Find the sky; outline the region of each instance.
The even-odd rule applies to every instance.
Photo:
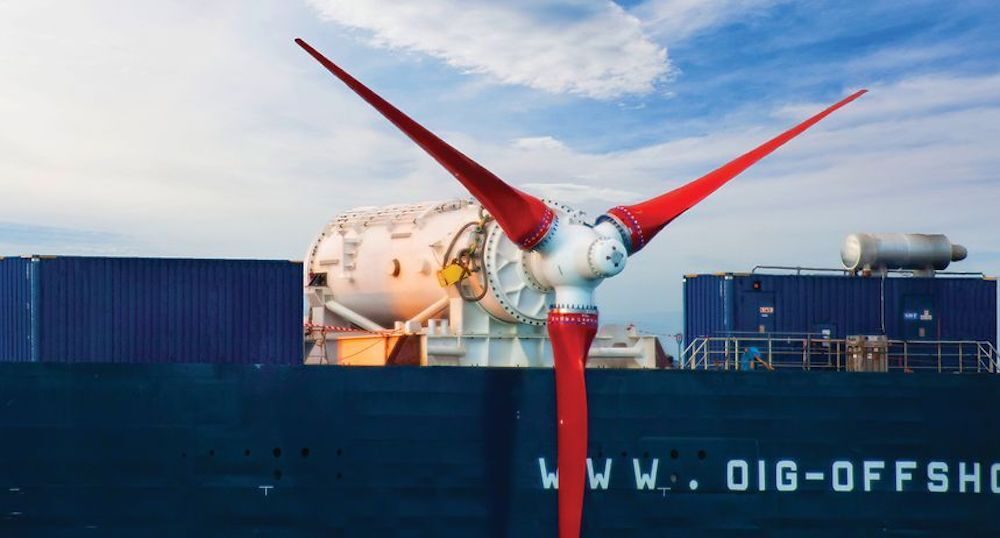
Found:
[[[670,225],[597,293],[603,318],[666,334],[679,330],[683,274],[748,270],[756,265],[839,266],[839,245],[846,234],[857,231],[944,233],[969,248],[969,259],[953,266],[954,270],[1000,273],[1000,14],[993,1],[575,0],[305,0],[129,2],[90,0],[81,2],[0,0],[0,254],[63,254],[301,259],[308,244],[331,217],[352,207],[442,199],[467,195],[454,179],[293,44],[301,36],[420,122],[517,187],[580,207],[595,217],[613,205],[644,200],[696,178],[861,87],[871,92],[781,149]]]

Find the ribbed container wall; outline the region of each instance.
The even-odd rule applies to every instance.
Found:
[[[31,287],[30,274],[30,260],[21,258],[0,258],[0,361],[9,362],[26,362],[31,360],[31,324],[30,295]]]
[[[954,340],[997,341],[997,282],[993,279],[938,276],[933,278],[903,277],[861,277],[810,275],[717,274],[686,276],[684,283],[685,338],[689,342],[698,337],[758,334],[815,335],[843,338],[849,335],[885,335],[898,340]]]
[[[18,324],[4,325],[2,342],[32,340],[24,336],[33,334],[37,347],[28,353],[29,359],[49,362],[294,363],[302,361],[302,264],[285,261],[183,259],[56,257],[36,259],[29,283],[16,279],[2,281],[5,311],[9,289],[22,294],[24,286],[38,290],[30,302],[37,317],[34,330],[19,318]],[[0,360],[27,360],[20,348],[11,348]]]
[[[732,291],[732,280],[723,278],[712,278],[709,274],[700,279],[699,275],[689,275],[684,278],[684,286],[685,300],[683,304],[683,313],[685,328],[685,335],[695,335],[689,332],[691,327],[696,327],[701,335],[725,334],[731,332],[731,311],[732,301],[728,296]]]

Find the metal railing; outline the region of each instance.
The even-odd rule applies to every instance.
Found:
[[[793,272],[797,275],[817,273],[837,273],[847,276],[856,275],[858,272],[841,267],[837,268],[810,267],[796,266],[766,265],[756,265],[751,270],[751,274],[764,274],[760,271],[782,271]],[[934,271],[934,275],[963,276],[986,278],[985,273],[981,272],[955,271]],[[913,276],[920,272],[912,269],[890,269],[885,271],[888,274],[895,274]]]
[[[790,369],[832,371],[849,371],[852,357],[858,357],[857,349],[848,339],[835,339],[809,335],[765,335],[757,335],[695,338],[685,347],[682,354],[681,368],[712,370]],[[881,371],[953,373],[1000,373],[1000,354],[992,342],[964,340],[885,340],[879,358]]]

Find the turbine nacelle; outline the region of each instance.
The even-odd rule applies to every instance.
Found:
[[[547,234],[527,256],[527,268],[535,280],[544,287],[555,291],[555,309],[577,309],[596,310],[593,294],[594,289],[605,279],[619,274],[626,265],[628,254],[619,231],[608,223],[599,223],[592,225],[586,222],[582,214],[563,207],[551,207],[555,213],[554,221]]]

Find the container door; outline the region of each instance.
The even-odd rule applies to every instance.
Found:
[[[907,340],[933,340],[937,338],[937,321],[933,298],[928,295],[916,295],[912,294],[903,296],[902,320],[903,338]]]
[[[757,319],[756,328],[756,332],[761,333],[772,333],[775,329],[775,304],[773,292],[760,292],[753,295],[756,297],[756,313]]]

